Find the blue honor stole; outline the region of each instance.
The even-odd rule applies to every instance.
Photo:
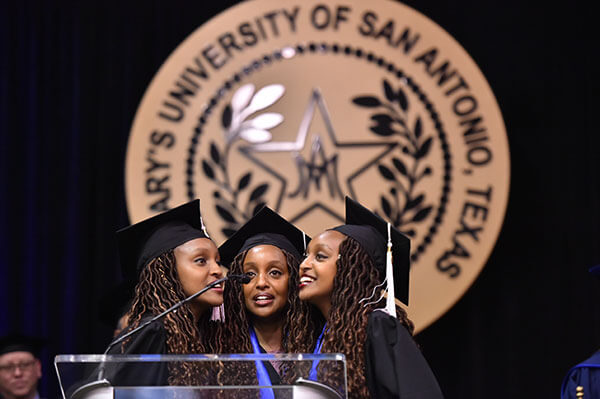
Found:
[[[314,352],[314,354],[320,354],[323,343],[323,337],[326,330],[326,328],[327,324],[325,324],[322,331],[319,336],[317,342]],[[309,380],[318,381],[317,378],[317,368],[319,361],[320,360],[313,360],[313,362],[309,375]]]
[[[262,361],[255,361],[257,373],[258,384],[261,386],[273,386],[269,376],[265,366]],[[255,354],[261,354],[260,348],[258,342],[255,332],[251,324],[249,330],[253,350]],[[260,388],[260,399],[275,399],[274,393],[272,388]]]

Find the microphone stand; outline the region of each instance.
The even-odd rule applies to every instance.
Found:
[[[172,312],[201,295],[210,289],[214,288],[215,286],[228,280],[235,280],[241,282],[242,284],[246,284],[251,280],[249,276],[245,274],[239,275],[230,275],[214,281],[205,286],[204,288],[181,301],[177,303],[161,313],[153,317],[127,333],[112,341],[108,346],[103,355],[104,356],[117,344],[144,328],[151,323],[162,318],[169,313]],[[74,391],[70,398],[72,399],[83,398],[85,393],[98,388],[106,388],[111,386],[111,383],[104,377],[105,369],[105,360],[102,360],[100,365],[97,380],[90,383],[85,384]]]
[[[138,331],[144,328],[148,325],[157,320],[163,317],[169,313],[179,308],[185,304],[191,301],[205,292],[213,288],[223,282],[228,280],[231,277],[225,277],[212,282],[207,285],[202,289],[181,301],[177,303],[161,313],[153,317],[127,333],[116,339],[109,344],[103,355],[105,355],[117,344],[123,341],[130,336],[134,334]]]
[[[116,345],[158,319],[160,319],[169,313],[179,308],[185,304],[193,300],[207,291],[228,280],[237,280],[244,284],[248,283],[250,279],[247,275],[243,274],[241,275],[230,275],[214,281],[205,286],[204,288],[181,301],[177,303],[161,313],[153,317],[132,330],[111,342],[103,354],[105,355]],[[104,378],[104,362],[103,362],[98,375],[98,379],[101,380]]]

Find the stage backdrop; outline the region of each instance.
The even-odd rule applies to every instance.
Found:
[[[562,377],[569,367],[588,356],[600,346],[600,282],[587,276],[587,268],[600,261],[599,239],[599,196],[596,121],[598,78],[594,70],[591,11],[580,5],[558,6],[512,3],[495,6],[466,1],[452,3],[405,2],[447,31],[471,56],[489,83],[501,110],[510,149],[510,191],[505,219],[493,251],[478,277],[458,303],[416,337],[448,398],[513,397],[547,397],[558,394]],[[0,243],[3,255],[0,261],[0,334],[16,330],[45,337],[43,392],[53,398],[58,392],[51,360],[56,353],[101,353],[113,329],[99,322],[100,298],[121,279],[113,232],[129,223],[125,185],[126,153],[134,117],[144,93],[164,61],[196,28],[235,2],[222,2],[217,6],[195,2],[57,3],[25,2],[3,3],[0,7],[0,169],[4,189],[0,193]],[[509,169],[492,183],[508,179]],[[380,97],[387,92],[381,77]],[[358,90],[357,96],[376,92]],[[398,82],[389,83],[397,94]]]

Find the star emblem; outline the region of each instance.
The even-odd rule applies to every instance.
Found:
[[[345,141],[339,140],[322,94],[318,89],[314,89],[309,100],[298,129],[295,141],[271,141],[264,143],[242,146],[238,150],[254,163],[265,170],[281,183],[281,188],[274,208],[279,212],[283,206],[290,211],[285,213],[294,215],[289,218],[293,223],[316,209],[320,209],[343,222],[343,213],[339,213],[343,206],[344,194],[357,198],[351,182],[398,146],[396,142],[367,141]],[[280,162],[271,160],[267,154],[288,152],[291,165],[285,169]],[[293,176],[285,176],[280,171],[293,169],[297,172],[297,183],[291,188],[289,182]],[[326,133],[320,133],[319,129],[311,128],[318,117]],[[357,166],[356,161],[358,155],[365,161]],[[338,201],[340,206],[331,207],[331,205]]]

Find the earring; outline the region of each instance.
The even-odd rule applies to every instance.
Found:
[[[221,305],[213,307],[212,310],[211,321],[215,321],[223,323],[225,322],[225,319],[224,304],[221,304]]]

